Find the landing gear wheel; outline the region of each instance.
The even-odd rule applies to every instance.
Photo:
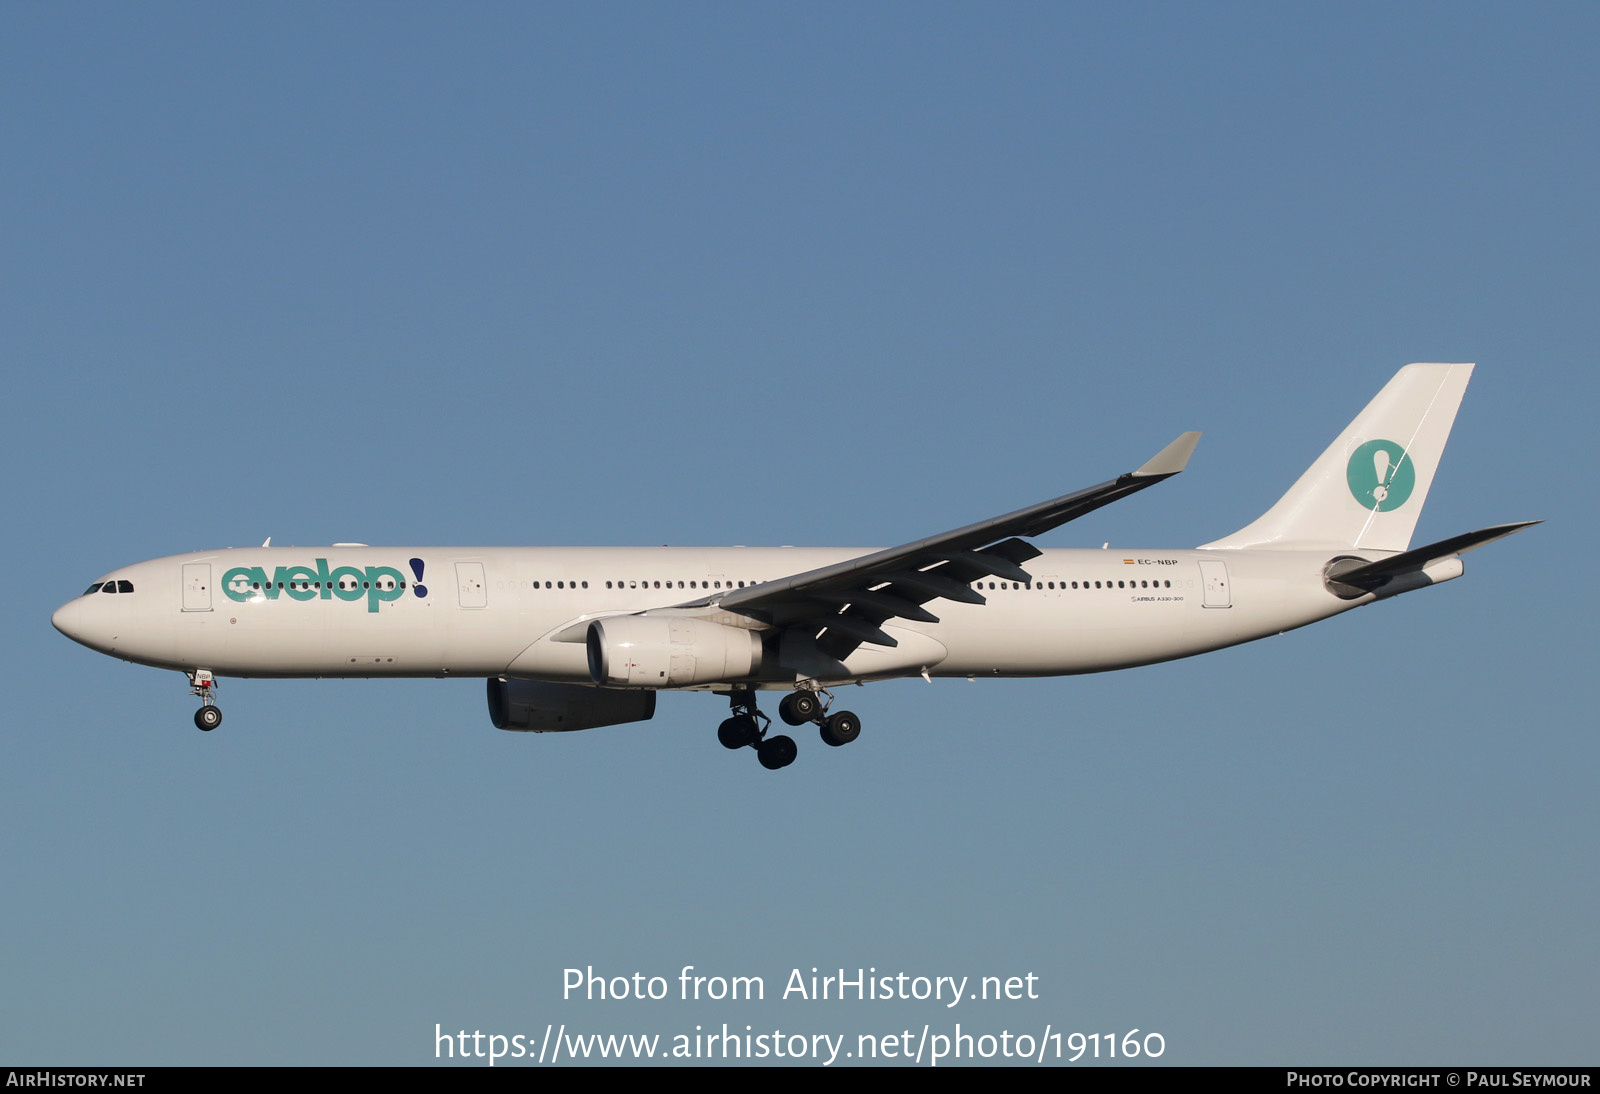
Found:
[[[749,715],[736,715],[723,721],[717,732],[718,740],[725,748],[736,749],[757,743],[760,736],[755,718]]]
[[[780,702],[779,710],[780,718],[788,725],[799,726],[815,720],[822,706],[815,693],[810,691],[795,691]]]
[[[764,768],[771,770],[777,770],[787,766],[795,760],[798,749],[793,739],[785,735],[778,735],[764,739],[757,747],[759,761]]]
[[[194,716],[195,725],[202,731],[208,732],[218,727],[222,720],[222,713],[218,707],[210,704],[198,708]]]
[[[820,726],[820,738],[828,745],[837,747],[853,742],[861,733],[861,724],[859,718],[851,712],[842,711],[828,717]]]

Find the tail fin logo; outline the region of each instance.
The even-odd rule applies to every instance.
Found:
[[[1370,440],[1359,446],[1351,456],[1347,465],[1347,482],[1352,495],[1365,508],[1382,512],[1396,510],[1408,500],[1415,486],[1416,475],[1414,465],[1402,446],[1391,440]]]

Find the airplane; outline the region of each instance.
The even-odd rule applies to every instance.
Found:
[[[348,542],[322,547],[237,548],[165,557],[112,571],[53,614],[55,629],[88,648],[137,663],[184,672],[200,705],[194,723],[209,732],[222,722],[215,696],[218,677],[470,677],[486,679],[490,720],[499,729],[536,732],[571,731],[649,720],[660,690],[706,690],[727,698],[731,712],[716,734],[727,749],[752,748],[765,769],[793,763],[798,747],[756,705],[759,691],[785,691],[777,713],[788,726],[816,725],[824,743],[838,747],[858,739],[862,722],[850,711],[833,711],[832,687],[899,677],[1040,677],[1107,671],[1173,660],[1267,637],[1463,574],[1462,554],[1540,522],[1499,524],[1412,549],[1409,543],[1474,365],[1414,364],[1403,367],[1270,510],[1242,530],[1191,550],[1040,549],[1027,540],[1184,471],[1200,434],[1185,432],[1134,471],[1073,493],[893,548],[375,547]]]

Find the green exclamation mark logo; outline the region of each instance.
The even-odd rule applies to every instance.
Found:
[[[1407,501],[1415,486],[1415,468],[1402,446],[1389,440],[1371,440],[1359,446],[1351,456],[1347,465],[1347,483],[1354,498],[1366,508],[1382,512],[1397,509]]]

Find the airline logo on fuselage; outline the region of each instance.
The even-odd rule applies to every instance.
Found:
[[[1397,509],[1407,501],[1414,489],[1416,476],[1414,465],[1401,445],[1393,441],[1377,439],[1361,444],[1351,456],[1347,464],[1347,483],[1355,500],[1368,509],[1385,512]]]
[[[404,594],[404,576],[399,569],[387,566],[343,566],[330,568],[326,558],[317,558],[314,566],[301,565],[277,566],[269,579],[264,567],[235,567],[226,571],[222,578],[223,593],[231,600],[242,603],[261,599],[276,600],[284,596],[296,601],[339,599],[352,602],[365,598],[369,612],[378,612],[380,603],[396,600]],[[423,586],[417,585],[415,589],[417,596],[426,595]]]

